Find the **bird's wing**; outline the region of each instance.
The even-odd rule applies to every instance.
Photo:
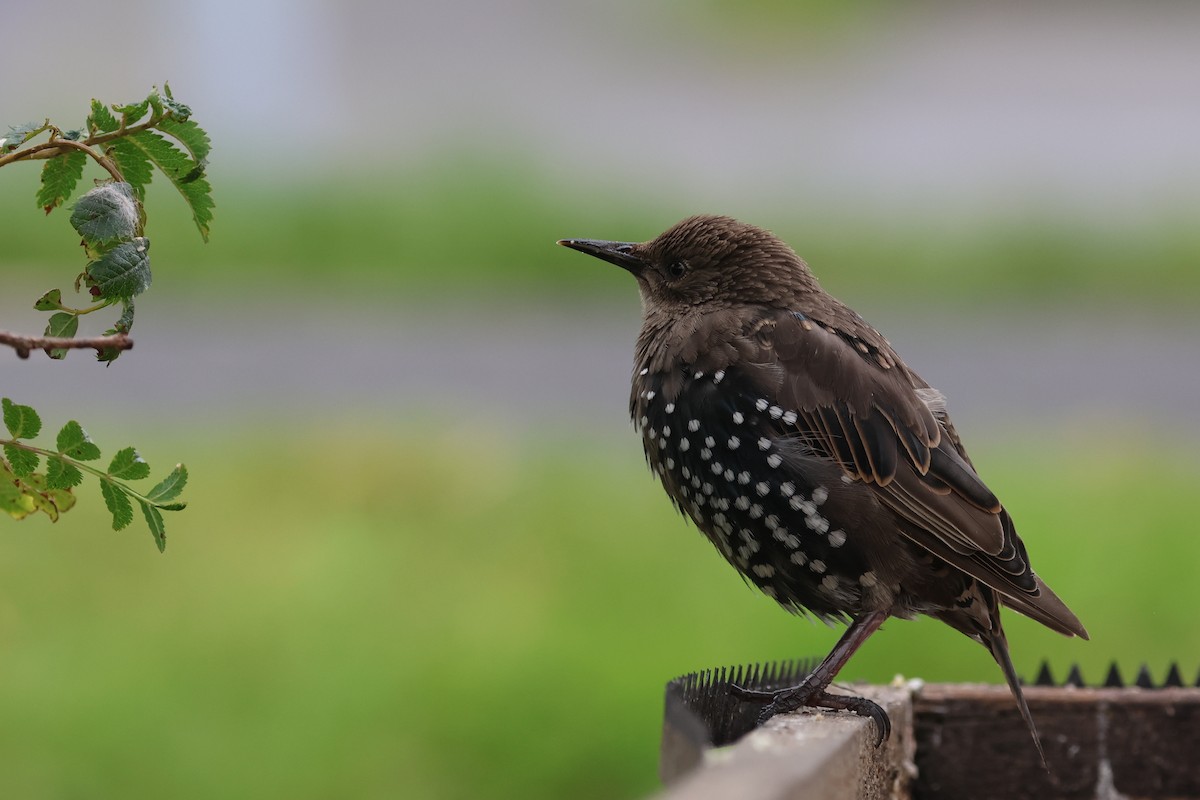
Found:
[[[864,337],[798,313],[777,313],[756,334],[759,381],[775,383],[766,389],[782,409],[795,410],[796,422],[782,433],[802,436],[812,447],[838,462],[847,477],[875,486],[878,499],[900,518],[898,529],[915,543],[1000,592],[1016,608],[1063,633],[1081,633],[1083,629],[1076,618],[1031,571],[1024,548],[1005,509],[972,468],[945,413],[944,398],[909,371],[873,329]]]

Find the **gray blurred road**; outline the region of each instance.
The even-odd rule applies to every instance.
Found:
[[[105,424],[123,428],[175,421],[197,428],[240,421],[287,420],[312,427],[354,417],[511,429],[518,433],[580,431],[596,435],[626,434],[625,404],[638,310],[632,291],[626,302],[590,305],[549,300],[519,308],[495,307],[479,302],[454,310],[416,306],[408,308],[297,304],[293,311],[282,300],[272,314],[226,307],[217,325],[203,309],[146,304],[139,312],[135,350],[106,370],[78,352],[61,364],[36,357],[23,364],[9,351],[0,352],[0,392],[38,406],[52,421],[74,414],[90,425]],[[947,394],[960,430],[1008,436],[1019,429],[1097,431],[1121,438],[1143,431],[1200,442],[1200,323],[1177,315],[1174,323],[1162,324],[1145,313],[996,308],[963,316],[905,306],[887,309],[880,301],[856,305],[889,337],[912,366]],[[83,391],[84,403],[70,395]]]

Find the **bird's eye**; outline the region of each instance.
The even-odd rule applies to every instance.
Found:
[[[687,271],[687,265],[685,261],[676,259],[670,262],[667,269],[670,276],[676,279],[683,277]]]

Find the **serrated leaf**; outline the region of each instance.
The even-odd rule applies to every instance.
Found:
[[[36,437],[40,431],[42,423],[37,413],[31,407],[14,403],[8,398],[3,398],[0,402],[0,406],[2,410],[4,422],[11,436],[15,439],[28,439]]]
[[[134,304],[132,298],[122,298],[123,311],[121,315],[115,323],[113,327],[105,331],[105,335],[114,335],[118,333],[129,333],[132,327],[134,316]]]
[[[191,210],[193,219],[203,239],[207,241],[214,205],[211,186],[203,175],[196,176],[195,171],[200,165],[161,135],[153,131],[142,130],[120,141],[139,149],[171,182],[184,198]]]
[[[163,95],[160,99],[164,106],[170,110],[177,119],[183,120],[187,120],[190,116],[192,112],[190,107],[176,100],[173,96],[168,83],[164,81],[163,91]]]
[[[20,477],[30,476],[37,468],[40,462],[39,455],[20,448],[12,444],[4,444],[3,448],[7,461],[11,467],[12,473]]]
[[[132,186],[134,193],[140,201],[144,200],[145,194],[145,186],[151,182],[153,175],[152,165],[146,154],[127,139],[118,139],[105,147],[105,152],[117,165],[126,182]]]
[[[100,487],[107,507],[113,518],[113,530],[120,530],[129,525],[133,518],[132,504],[125,492],[107,480],[100,480]]]
[[[148,476],[150,469],[148,464],[137,452],[134,447],[127,447],[118,452],[112,460],[107,471],[110,476],[130,480],[138,480]]]
[[[86,461],[98,459],[102,453],[77,421],[71,420],[63,426],[57,436],[56,443],[58,451],[77,460]]]
[[[206,163],[208,154],[211,150],[211,141],[207,133],[199,127],[197,123],[191,120],[180,120],[176,118],[167,118],[157,126],[159,130],[178,140],[190,154],[193,160],[198,164],[202,165]]]
[[[93,243],[131,240],[139,234],[139,215],[133,187],[128,183],[115,182],[96,187],[78,199],[74,205],[70,220],[72,225],[83,238]]]
[[[151,92],[147,99],[153,111],[154,117],[162,117],[164,113],[163,103],[163,99],[155,87]]]
[[[46,477],[48,487],[55,489],[68,489],[78,485],[83,481],[83,476],[79,469],[72,464],[60,458],[48,458]]]
[[[26,124],[15,126],[10,126],[4,137],[0,138],[0,153],[8,152],[18,147],[34,135],[39,131],[44,129],[46,123],[26,123]]]
[[[187,484],[188,474],[186,467],[182,464],[177,464],[170,474],[148,492],[145,496],[150,500],[160,505],[177,498]]]
[[[71,195],[82,175],[87,156],[81,150],[71,149],[63,154],[47,160],[42,170],[41,179],[41,187],[37,194],[37,204],[48,214],[55,208],[59,206]]]
[[[144,502],[139,501],[148,525],[160,553],[165,551],[166,541],[165,525],[161,514],[157,508]]]
[[[25,477],[23,481],[25,490],[30,496],[36,508],[44,513],[55,523],[58,519],[60,511],[57,500],[57,493],[49,490],[47,486],[46,477],[40,474],[32,474]]]
[[[51,315],[44,336],[56,337],[72,338],[78,330],[78,318],[76,315],[64,312]]]
[[[60,312],[52,315],[49,320],[44,335],[50,337],[73,338],[77,332],[79,323],[77,315],[64,312]],[[65,358],[67,354],[67,348],[53,348],[48,353],[50,358],[58,360]]]
[[[129,298],[146,290],[151,284],[151,275],[148,254],[149,240],[143,237],[138,237],[131,241],[121,243],[102,255],[99,259],[88,264],[86,270],[91,283],[100,290],[99,298],[105,299]]]
[[[70,489],[55,487],[48,487],[47,492],[60,513],[64,513],[73,508],[78,499]]]
[[[0,510],[17,520],[25,518],[36,510],[36,505],[30,495],[25,491],[16,477],[0,462]]]
[[[119,127],[119,123],[112,113],[104,104],[94,98],[91,102],[91,113],[87,120],[87,125],[89,129],[96,133],[104,133],[116,131]]]
[[[114,107],[114,111],[124,117],[123,123],[127,126],[133,125],[140,121],[149,109],[150,105],[150,99],[148,98],[138,103],[116,106]]]
[[[122,298],[123,311],[113,327],[104,331],[104,335],[109,336],[121,333],[127,333],[131,330],[134,318],[134,304],[132,298]],[[104,363],[110,363],[119,357],[123,351],[115,347],[106,347],[97,351],[96,356],[97,361]]]
[[[41,311],[52,311],[64,308],[61,298],[61,291],[57,289],[52,289],[47,292],[36,301],[34,305],[35,309]]]

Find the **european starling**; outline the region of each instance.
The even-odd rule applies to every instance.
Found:
[[[1005,605],[1067,636],[1088,637],[1080,621],[1034,572],[1008,512],[977,474],[948,415],[944,396],[907,367],[886,339],[853,310],[823,290],[805,262],[789,246],[769,232],[727,217],[696,215],[643,244],[566,238],[558,243],[620,266],[637,278],[643,306],[629,408],[650,465],[678,510],[691,519],[741,575],[789,611],[851,624],[827,658],[800,685],[772,693],[737,691],[745,698],[763,703],[760,720],[805,706],[850,710],[876,719],[881,742],[891,729],[885,712],[869,700],[826,692],[831,680],[860,645],[889,617],[933,616],[987,647],[1001,669],[1041,754],[1033,721],[1009,656],[998,607]]]

